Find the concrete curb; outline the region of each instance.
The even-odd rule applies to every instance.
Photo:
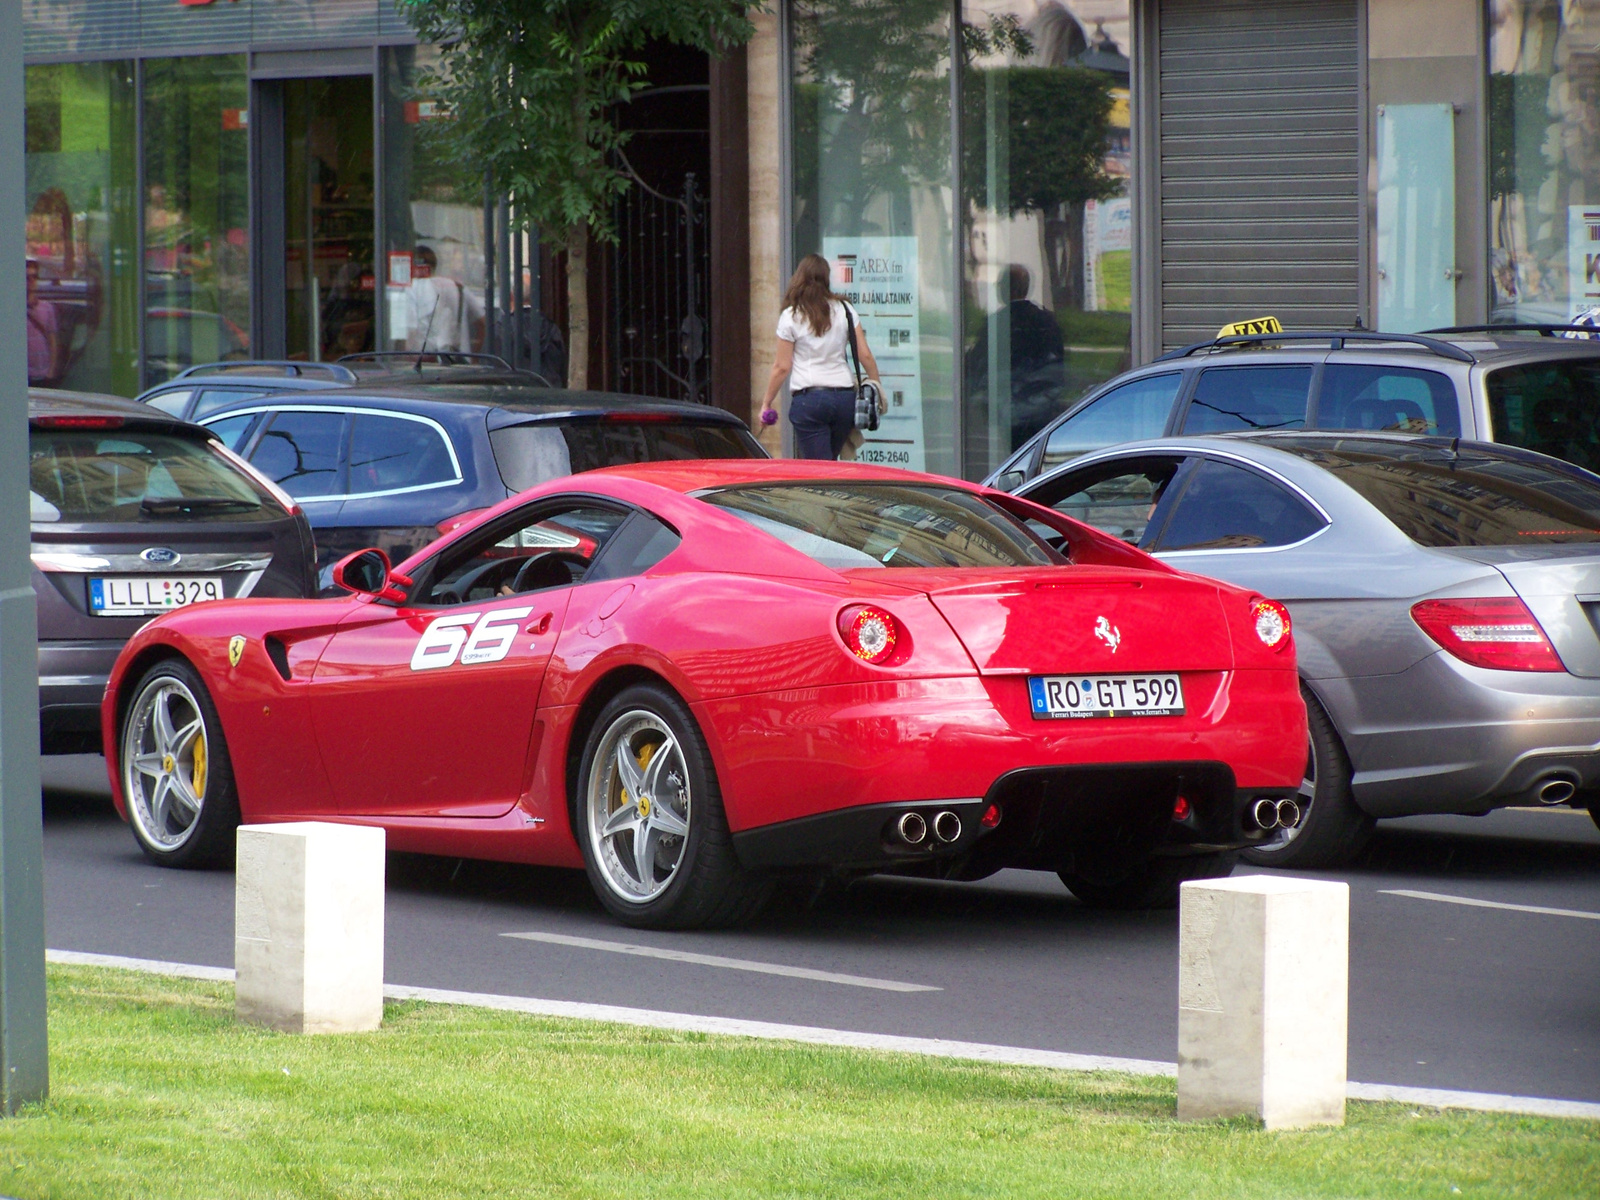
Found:
[[[384,986],[385,999],[419,1001],[580,1020],[591,1020],[676,1031],[785,1041],[1071,1071],[1112,1071],[1138,1075],[1176,1077],[1177,1065],[1172,1062],[1068,1053],[949,1040],[875,1034],[787,1024],[654,1011],[616,1006],[394,985]],[[1600,1103],[1353,1082],[1347,1086],[1348,1099],[1548,1117],[1600,1120]],[[219,982],[233,982],[233,969],[60,950],[46,950],[48,963],[112,968]]]

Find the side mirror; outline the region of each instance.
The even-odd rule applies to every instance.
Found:
[[[381,549],[369,548],[349,554],[334,565],[331,574],[334,585],[355,594],[372,596],[377,599],[396,601],[405,599],[404,587],[413,582],[408,578],[393,574],[388,556]]]
[[[1022,485],[1025,481],[1025,473],[1019,470],[1010,470],[997,477],[994,486],[999,490],[1011,492]]]

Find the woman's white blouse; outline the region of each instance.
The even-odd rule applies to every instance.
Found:
[[[793,365],[790,377],[791,393],[809,387],[854,388],[853,372],[846,358],[846,339],[845,302],[830,301],[832,319],[828,331],[819,337],[813,332],[805,316],[791,308],[785,308],[780,315],[776,330],[777,338],[794,343]],[[859,317],[851,307],[851,315],[859,327]]]

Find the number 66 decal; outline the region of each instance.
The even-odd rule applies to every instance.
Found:
[[[532,606],[498,610],[485,614],[474,612],[445,615],[431,622],[417,643],[410,664],[413,671],[447,668],[458,660],[465,665],[499,661],[507,656],[513,645],[519,622],[531,614]]]

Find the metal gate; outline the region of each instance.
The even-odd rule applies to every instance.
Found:
[[[694,173],[687,173],[676,196],[658,191],[630,172],[632,185],[617,201],[615,217],[619,241],[612,254],[612,350],[617,391],[704,403],[708,400],[709,328],[708,284],[710,264],[709,243],[705,227],[707,204]]]

